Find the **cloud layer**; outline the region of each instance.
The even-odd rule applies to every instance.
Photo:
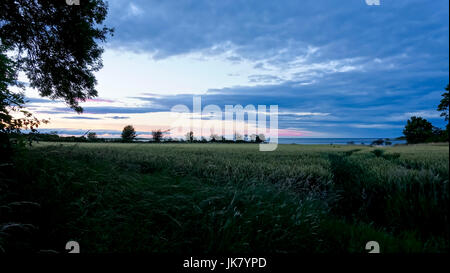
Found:
[[[42,99],[32,99],[29,103],[43,114],[52,113],[66,119],[129,119],[125,122],[133,122],[133,116],[169,111],[174,105],[183,104],[191,107],[193,95],[202,94],[203,104],[229,105],[280,105],[280,129],[312,132],[314,136],[371,137],[398,137],[407,118],[414,114],[430,119],[437,127],[445,124],[435,110],[443,91],[449,80],[449,1],[404,0],[382,1],[380,6],[369,6],[362,0],[334,1],[330,0],[282,1],[266,1],[246,0],[224,1],[197,0],[187,1],[111,1],[108,24],[116,29],[115,34],[108,45],[107,52],[116,51],[136,54],[154,60],[156,69],[165,59],[184,60],[183,65],[189,69],[189,59],[207,64],[194,72],[207,80],[217,77],[214,65],[226,64],[229,69],[221,77],[230,79],[231,84],[235,78],[244,79],[238,84],[209,86],[204,90],[166,94],[149,86],[138,93],[130,94],[125,89],[120,101],[107,99],[109,90],[99,90],[103,98],[84,103],[86,118],[74,116],[65,106],[48,104]],[[167,75],[167,84],[181,78],[180,74]],[[136,71],[120,71],[127,75],[141,75],[138,67]]]

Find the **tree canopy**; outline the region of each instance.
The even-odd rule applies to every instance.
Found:
[[[433,125],[427,120],[421,117],[412,116],[407,122],[407,123],[403,132],[407,140],[407,142],[412,144],[417,143],[421,143],[425,142],[430,139],[433,135]]]
[[[132,125],[128,125],[123,128],[123,129],[121,137],[124,142],[129,142],[133,141],[136,137],[137,135],[133,126]]]
[[[84,0],[78,5],[68,5],[65,1],[43,0],[30,1],[26,0],[1,0],[0,5],[0,44],[4,50],[14,53],[18,66],[10,67],[25,72],[30,82],[30,87],[36,88],[42,96],[54,99],[62,99],[73,109],[78,112],[83,112],[78,102],[97,96],[97,92],[95,88],[96,80],[93,72],[98,71],[102,66],[101,56],[103,49],[98,45],[97,41],[104,41],[113,30],[102,25],[107,13],[107,4],[100,0]]]

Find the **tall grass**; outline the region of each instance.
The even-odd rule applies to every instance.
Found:
[[[383,252],[445,252],[449,250],[449,230],[448,146],[428,145],[402,146],[377,149],[362,146],[282,145],[275,152],[263,153],[258,151],[257,145],[209,144],[72,144],[56,145],[47,143],[38,145],[14,159],[15,168],[2,183],[0,223],[6,228],[0,234],[0,245],[4,251],[30,251],[49,250],[63,251],[64,243],[72,239],[79,242],[84,252],[170,252],[233,253],[364,252],[365,242],[372,240],[379,241]],[[31,226],[24,228],[4,226],[12,223]],[[30,202],[20,205],[13,205],[18,201]]]

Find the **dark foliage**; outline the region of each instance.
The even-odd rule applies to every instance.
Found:
[[[34,117],[31,113],[25,110],[23,106],[25,102],[24,95],[21,93],[15,93],[10,91],[7,87],[14,85],[21,87],[17,82],[17,72],[14,68],[18,65],[4,53],[5,47],[0,45],[0,133],[4,134],[6,133],[19,132],[21,128],[24,129],[31,129],[32,132],[40,125],[40,121]],[[15,117],[11,114],[15,112]],[[43,122],[47,122],[44,119]]]
[[[98,137],[97,139],[97,134],[94,132],[89,132],[87,135],[88,140],[91,141],[97,141]]]
[[[431,123],[427,120],[423,118],[413,116],[408,120],[404,130],[403,129],[403,134],[405,135],[407,142],[411,144],[428,142],[427,141],[433,136],[433,127]]]
[[[155,131],[152,131],[152,137],[154,142],[161,142],[163,136],[163,132],[159,129]]]
[[[79,102],[98,95],[95,88],[96,80],[93,73],[102,67],[101,56],[103,50],[96,41],[104,41],[113,30],[101,25],[107,14],[107,4],[100,0],[84,0],[81,5],[67,5],[65,1],[39,0],[34,1],[22,0],[5,0],[0,2],[0,32],[1,44],[9,50],[14,50],[18,53],[16,57],[19,65],[17,69],[25,72],[30,81],[30,86],[38,90],[40,95],[54,99],[64,99],[76,112],[82,112]]]
[[[122,140],[124,142],[129,142],[133,141],[136,137],[137,136],[134,127],[132,125],[128,125],[126,126],[125,126],[122,132],[122,136],[121,134]]]
[[[5,52],[6,48],[2,45],[0,45],[0,154],[2,155],[0,161],[5,162],[9,161],[15,147],[22,146],[27,140],[22,136],[16,136],[11,142],[11,134],[18,134],[21,129],[30,129],[33,134],[41,122],[47,123],[46,119],[41,121],[36,118],[29,112],[24,109],[25,98],[24,100],[24,94],[11,92],[7,87],[14,85],[20,87],[22,86],[17,81],[17,72],[16,68],[17,64],[6,55]]]
[[[450,120],[449,119],[449,85],[447,85],[446,89],[445,87],[446,92],[443,93],[442,96],[443,97],[440,102],[440,103],[438,106],[437,110],[442,112],[441,115],[441,116],[445,118],[446,121]]]

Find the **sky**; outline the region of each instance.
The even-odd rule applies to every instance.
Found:
[[[63,135],[79,135],[91,130],[104,137],[118,137],[124,125],[133,124],[140,137],[148,137],[151,130],[172,128],[171,108],[181,104],[193,109],[193,96],[201,97],[202,105],[214,104],[224,109],[225,105],[278,105],[278,125],[280,137],[401,137],[406,120],[413,115],[424,117],[439,127],[444,127],[444,121],[436,110],[449,79],[449,0],[381,0],[379,6],[367,5],[365,0],[291,0],[269,1],[253,0],[131,1],[109,0],[109,13],[105,24],[115,29],[114,36],[104,43],[103,68],[96,73],[98,97],[82,103],[84,114],[77,114],[61,101],[53,101],[39,96],[36,90],[26,88],[27,106],[39,118],[50,119],[50,123],[41,127],[42,132],[56,131]],[[186,115],[181,118],[182,123],[189,123],[191,117]]]

